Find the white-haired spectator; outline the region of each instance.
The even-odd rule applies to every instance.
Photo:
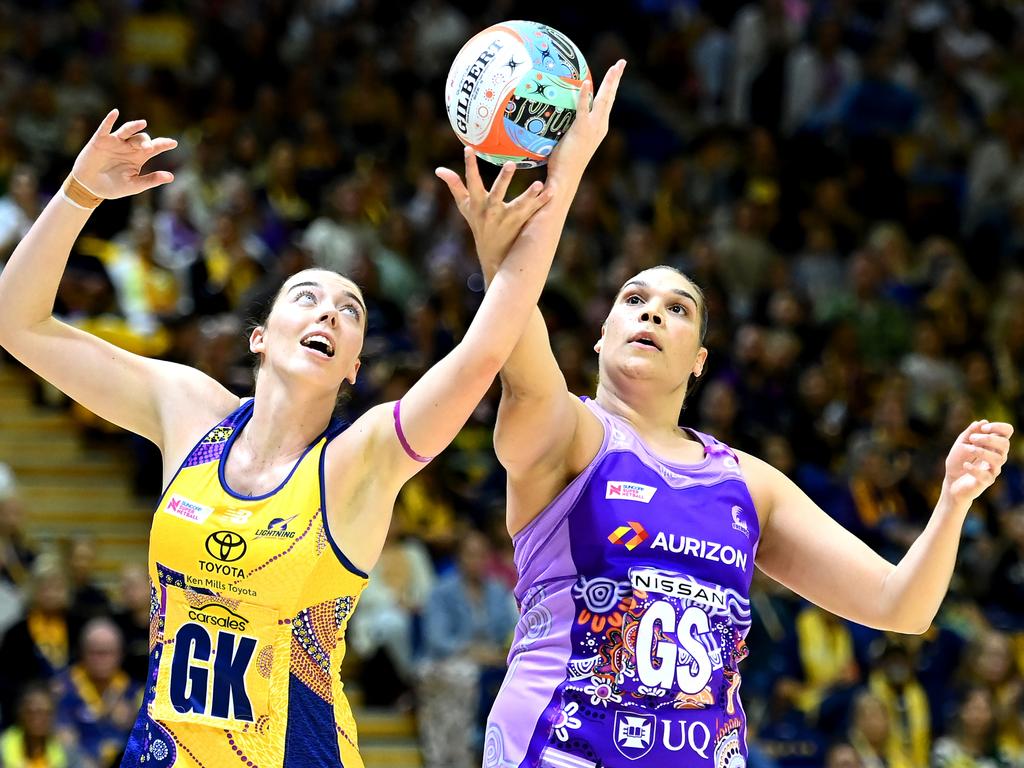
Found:
[[[59,676],[55,686],[58,692],[57,724],[65,743],[74,746],[81,754],[83,768],[110,768],[119,763],[141,699],[141,687],[131,679],[123,667],[123,639],[117,626],[107,618],[96,618],[87,623],[81,632],[80,647],[80,661]]]

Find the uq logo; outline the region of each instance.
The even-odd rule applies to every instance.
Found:
[[[616,748],[625,757],[632,760],[636,760],[645,756],[651,749],[654,743],[655,731],[658,723],[654,714],[633,714],[617,710],[614,721],[614,739]]]
[[[221,629],[216,632],[216,646],[207,628],[198,623],[190,622],[183,625],[176,634],[170,676],[169,695],[172,706],[179,713],[207,714],[213,717],[251,722],[254,720],[252,704],[246,688],[245,679],[257,645],[257,639]],[[232,613],[231,618],[206,613],[207,606],[197,614],[208,619],[205,623],[215,626],[239,624],[244,628],[247,622],[245,618]]]

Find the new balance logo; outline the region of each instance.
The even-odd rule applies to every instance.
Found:
[[[630,521],[627,525],[618,527],[608,536],[608,540],[613,544],[623,544],[630,552],[648,539],[649,535],[640,523]]]

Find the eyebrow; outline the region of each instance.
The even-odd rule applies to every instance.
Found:
[[[294,284],[288,288],[288,293],[290,293],[295,289],[301,287],[314,287],[324,291],[323,285],[314,281],[305,281]],[[347,289],[343,289],[343,294],[354,300],[359,306],[363,314],[366,315],[366,309],[364,304],[360,298],[355,294]]]
[[[694,295],[683,289],[673,288],[671,292],[682,297],[690,299],[695,304],[693,305],[700,307]],[[635,286],[643,288],[650,288],[649,284],[643,281],[637,280],[631,280],[624,285],[620,291],[620,295],[628,286]]]

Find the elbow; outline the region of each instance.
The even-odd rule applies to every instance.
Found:
[[[478,382],[485,389],[489,387],[507,360],[507,355],[503,355],[493,350],[487,350],[481,353],[474,354],[470,364],[466,366],[465,374],[470,382]]]
[[[878,628],[890,632],[907,635],[922,635],[929,630],[934,619],[934,613],[928,616],[913,616],[902,610],[898,615],[889,617],[878,623]]]
[[[908,622],[904,627],[894,630],[900,633],[908,635],[922,635],[926,633],[932,625],[932,621],[930,619],[926,621]]]

